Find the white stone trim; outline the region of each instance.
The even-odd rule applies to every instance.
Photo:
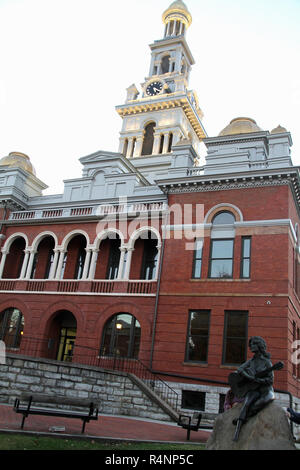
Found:
[[[75,229],[67,234],[64,238],[61,244],[61,249],[67,251],[67,249],[68,245],[72,238],[78,235],[82,235],[86,238],[87,246],[91,243],[90,242],[88,234],[84,231],[80,229]]]
[[[27,249],[29,244],[27,235],[21,232],[17,232],[13,234],[6,240],[6,241],[1,251],[3,252],[1,253],[5,252],[9,253],[10,248],[15,239],[19,238],[20,237],[24,239],[26,244],[25,245],[25,249]]]
[[[225,208],[229,207],[230,208],[237,212],[239,215],[241,223],[243,220],[243,215],[240,209],[236,206],[230,203],[228,203],[224,202],[214,206],[208,211],[204,219],[204,224],[208,222],[209,217],[212,213],[218,209],[222,210],[222,209],[226,210]]]
[[[38,246],[43,239],[47,237],[52,237],[54,240],[55,244],[54,249],[56,248],[58,244],[58,240],[57,235],[53,232],[49,231],[46,231],[42,232],[38,235],[37,235],[32,243],[31,248],[32,250],[36,251],[38,248]]]

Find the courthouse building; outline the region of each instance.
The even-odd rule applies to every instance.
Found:
[[[248,340],[253,335],[264,336],[273,362],[283,360],[285,368],[275,373],[275,387],[297,396],[300,370],[292,359],[292,343],[300,338],[299,203],[299,168],[293,165],[291,157],[292,138],[287,129],[277,125],[280,116],[275,117],[274,130],[261,129],[253,118],[237,117],[225,125],[217,136],[208,136],[202,123],[203,114],[195,91],[189,89],[189,78],[195,62],[186,38],[192,19],[186,5],[177,0],[163,14],[164,34],[150,45],[149,68],[142,87],[129,86],[125,103],[117,106],[121,127],[118,152],[100,151],[81,158],[82,176],[65,181],[63,194],[43,195],[46,186],[38,177],[28,156],[20,152],[12,152],[0,160],[1,239],[0,284],[0,337],[6,344],[7,352],[36,355],[56,360],[105,364],[105,359],[117,357],[141,362],[181,392],[181,407],[193,408],[193,403],[226,382],[229,373],[249,357]],[[206,158],[199,158],[201,146],[206,146]]]

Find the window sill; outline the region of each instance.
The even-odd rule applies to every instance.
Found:
[[[208,367],[208,364],[206,363],[202,363],[198,362],[200,363],[192,362],[183,362],[182,364],[183,366],[200,367]]]
[[[195,278],[191,278],[190,281],[193,282],[251,282],[251,279],[229,279],[213,278],[199,279]]]

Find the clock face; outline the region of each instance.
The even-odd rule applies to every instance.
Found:
[[[154,96],[160,93],[162,93],[161,92],[163,88],[163,83],[159,81],[154,81],[156,82],[152,82],[147,86],[146,90],[146,94],[150,96]]]

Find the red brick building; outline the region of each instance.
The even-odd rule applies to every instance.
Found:
[[[15,151],[0,161],[1,238],[0,285],[0,339],[5,342],[7,350],[59,360],[109,365],[109,358],[120,357],[141,361],[152,370],[158,372],[183,394],[182,408],[193,408],[193,392],[217,394],[225,391],[228,374],[248,357],[248,338],[254,335],[264,336],[273,361],[283,360],[286,368],[276,373],[275,387],[298,397],[299,369],[292,357],[294,340],[300,340],[299,299],[299,169],[291,164],[291,133],[279,126],[270,132],[262,130],[251,118],[235,118],[217,137],[208,137],[201,121],[202,115],[195,92],[188,89],[188,79],[194,61],[185,38],[192,17],[183,2],[176,0],[164,14],[165,37],[152,43],[150,72],[140,96],[135,86],[128,87],[126,103],[116,108],[123,120],[118,153],[99,152],[80,159],[83,166],[82,178],[66,181],[63,195],[43,196],[45,185],[37,177],[28,157]],[[204,142],[206,149],[205,163],[199,158],[199,145]]]

